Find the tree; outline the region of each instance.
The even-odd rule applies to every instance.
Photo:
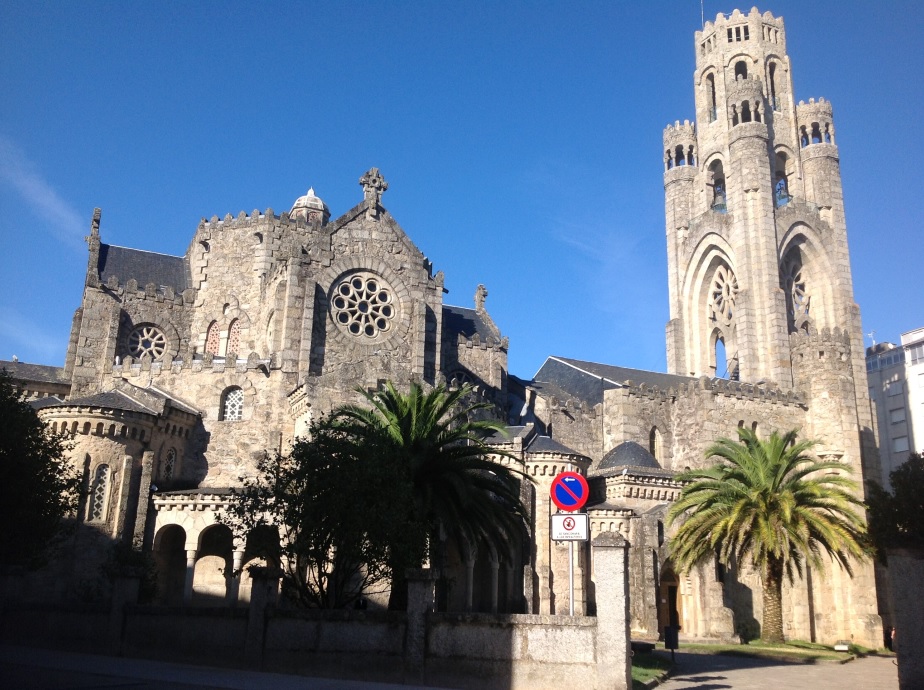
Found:
[[[348,405],[337,409],[335,418],[361,446],[367,444],[385,451],[391,458],[389,465],[409,485],[411,498],[401,519],[414,535],[425,537],[394,554],[405,560],[394,559],[391,566],[393,574],[390,608],[402,608],[407,604],[403,573],[407,567],[419,567],[426,557],[438,562],[440,554],[434,549],[444,535],[472,548],[485,545],[500,554],[509,555],[525,533],[528,513],[520,498],[520,482],[522,474],[490,457],[513,457],[487,445],[484,439],[504,428],[501,422],[482,418],[490,406],[487,402],[466,403],[473,389],[468,385],[452,391],[441,385],[427,392],[415,381],[407,394],[397,391],[390,382],[382,390],[362,393],[371,407]]]
[[[924,548],[924,454],[916,453],[910,455],[908,460],[890,473],[891,493],[874,481],[868,482],[869,530],[871,538],[876,547],[880,560],[886,564],[886,549],[906,547]]]
[[[260,555],[282,568],[284,592],[299,605],[320,608],[343,608],[354,604],[364,594],[389,581],[392,549],[400,549],[405,538],[396,535],[395,505],[410,498],[406,483],[397,480],[386,453],[377,452],[373,439],[360,451],[353,438],[327,418],[312,423],[307,437],[298,440],[288,455],[266,456],[258,465],[256,478],[245,481],[244,486],[236,491],[230,509],[220,517],[241,538],[260,527],[271,526],[281,531],[279,543]]]
[[[51,433],[30,405],[23,401],[6,370],[0,372],[0,505],[13,522],[8,521],[6,529],[0,530],[0,562],[6,565],[22,565],[37,567],[43,563],[49,549],[65,532],[65,518],[75,511],[79,494],[79,477],[64,457],[68,447],[61,437]]]
[[[851,558],[864,559],[869,555],[868,541],[861,512],[863,505],[854,495],[858,485],[848,477],[851,468],[839,462],[817,460],[808,455],[816,441],[796,441],[796,432],[774,433],[765,441],[760,441],[752,430],[739,428],[740,443],[723,437],[707,450],[706,457],[717,456],[722,460],[709,468],[681,473],[676,479],[688,483],[668,513],[668,523],[681,522],[669,545],[676,567],[685,572],[717,554],[723,564],[750,562],[762,579],[763,609],[762,637],[768,641],[783,642],[782,587],[784,576],[792,583],[796,574],[802,575],[803,561],[823,572],[825,553],[851,574]]]

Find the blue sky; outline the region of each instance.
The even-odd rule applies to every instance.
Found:
[[[661,150],[662,127],[693,116],[694,31],[700,28],[700,0],[580,2],[44,2],[7,0],[0,4],[0,264],[0,358],[63,365],[73,311],[79,304],[87,258],[84,240],[94,206],[102,207],[102,241],[176,255],[184,254],[200,218],[271,207],[279,214],[312,185],[337,217],[363,198],[357,178],[376,165],[390,183],[382,202],[447,279],[447,303],[470,306],[478,282],[489,287],[488,309],[510,341],[510,372],[529,378],[551,354],[648,369],[665,369],[664,327],[668,317]],[[919,126],[923,113],[924,21],[916,3],[782,0],[759,8],[784,17],[797,99],[824,97],[833,102],[842,167],[856,300],[862,308],[864,330],[885,341],[924,324],[919,274],[924,262],[919,219],[924,217]],[[706,1],[706,20],[735,7]]]

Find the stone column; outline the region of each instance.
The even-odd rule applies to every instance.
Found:
[[[425,673],[426,651],[427,614],[434,609],[436,573],[427,567],[422,569],[407,569],[406,576],[408,591],[407,622],[404,659],[405,673],[405,682],[423,682]]]
[[[187,605],[191,603],[193,592],[194,574],[197,555],[197,549],[187,549],[186,553],[187,559],[186,572],[184,586],[183,602]]]
[[[465,605],[464,610],[467,612],[471,612],[473,608],[474,571],[475,561],[473,557],[469,557],[465,562],[466,581],[465,586]]]
[[[152,504],[151,497],[151,488],[154,458],[154,451],[147,450],[143,452],[141,467],[141,475],[138,498],[138,504],[133,536],[133,547],[139,550],[143,548],[149,508]]]
[[[897,653],[899,686],[902,690],[910,690],[914,688],[924,688],[924,628],[921,623],[924,619],[924,597],[921,590],[921,584],[924,580],[924,549],[889,549],[887,553],[891,598],[890,604],[893,616],[895,632],[895,649]]]
[[[129,605],[137,604],[140,587],[140,575],[134,574],[116,576],[114,580],[108,630],[109,647],[112,652],[117,655],[121,654],[124,630],[125,608]]]
[[[249,571],[252,578],[252,587],[248,618],[244,652],[246,661],[253,666],[259,667],[262,662],[265,638],[267,609],[275,605],[279,579],[282,574],[279,569],[267,567],[251,567]]]
[[[499,562],[495,559],[490,560],[491,576],[491,613],[497,614],[498,610],[499,586]]]
[[[244,550],[234,550],[232,553],[232,571],[229,576],[227,588],[227,602],[231,607],[236,606],[238,600],[240,584],[242,575],[241,571],[244,554]]]
[[[628,563],[627,557],[628,543],[619,532],[602,532],[592,542],[596,588],[597,615],[596,653],[597,665],[597,687],[627,690],[632,687],[630,657]]]

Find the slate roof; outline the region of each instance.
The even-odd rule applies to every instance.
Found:
[[[114,390],[73,399],[60,403],[60,406],[98,407],[138,412],[149,414],[157,414],[157,411],[144,405],[133,399],[121,391]]]
[[[46,397],[29,400],[28,403],[34,410],[39,410],[44,408],[58,405],[64,401],[56,396],[46,396]]]
[[[443,305],[442,309],[443,319],[443,334],[451,333],[455,335],[460,334],[469,340],[476,332],[484,342],[489,336],[496,339],[496,335],[491,328],[481,317],[476,310],[472,309],[447,305]]]
[[[100,280],[105,284],[111,276],[116,276],[121,284],[131,279],[135,279],[140,287],[153,283],[158,286],[170,286],[177,292],[181,292],[189,286],[185,258],[111,245],[101,243],[98,266]]]
[[[634,441],[625,441],[606,453],[599,464],[598,469],[602,470],[614,467],[621,467],[625,466],[647,468],[655,468],[660,469],[660,465],[650,452]]]
[[[547,394],[566,395],[586,402],[592,406],[603,402],[603,391],[624,386],[630,380],[637,385],[644,383],[650,386],[657,386],[663,390],[697,380],[694,378],[615,366],[555,356],[550,356],[543,364],[529,385],[540,390],[546,388]]]
[[[537,435],[531,440],[526,448],[527,452],[534,453],[547,452],[581,456],[582,454],[566,446],[547,436],[541,436]]]
[[[0,360],[0,369],[4,369],[9,373],[12,378],[25,381],[37,381],[51,383],[69,384],[70,380],[66,376],[63,367],[59,367],[10,361]]]

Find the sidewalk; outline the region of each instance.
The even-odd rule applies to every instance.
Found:
[[[898,690],[897,668],[892,657],[866,657],[845,663],[821,662],[815,664],[785,663],[767,660],[716,655],[704,655],[678,652],[676,656],[676,669],[672,677],[657,690],[706,690],[732,688],[736,690],[765,690],[769,688],[776,690],[809,688],[813,690]]]
[[[325,679],[156,661],[75,653],[4,645],[0,645],[0,687],[12,690],[70,690],[131,687],[141,690],[192,690],[205,688],[239,690],[262,690],[269,687],[275,690],[415,690],[414,686],[332,679]],[[432,690],[417,685],[416,690]]]

